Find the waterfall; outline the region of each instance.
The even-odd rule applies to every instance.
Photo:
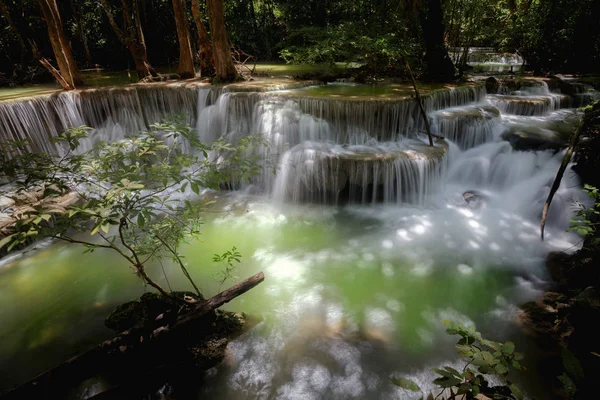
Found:
[[[488,96],[489,103],[498,108],[502,113],[507,114],[527,116],[539,116],[546,115],[553,111],[563,108],[572,106],[572,98],[566,95],[551,92],[547,83],[543,81],[523,81],[519,83],[518,90],[511,91],[508,87],[501,85],[500,90],[501,94]]]
[[[552,112],[572,104],[570,97],[552,92],[544,81],[523,80],[511,85],[502,85],[498,95],[486,95],[484,86],[476,85],[440,89],[424,95],[424,105],[434,132],[448,140],[439,140],[434,148],[425,145],[422,137],[424,124],[414,99],[409,97],[327,96],[311,95],[303,88],[308,84],[236,85],[217,87],[198,85],[138,85],[116,88],[76,91],[0,103],[0,138],[30,138],[34,150],[56,153],[56,147],[49,139],[70,126],[88,125],[96,129],[83,147],[88,149],[99,140],[116,140],[130,133],[148,129],[150,125],[176,113],[183,115],[187,123],[195,125],[199,139],[208,144],[222,138],[233,144],[252,134],[263,134],[266,144],[253,151],[266,161],[260,174],[249,183],[278,201],[329,203],[337,204],[347,201],[363,204],[377,202],[423,204],[448,181],[458,184],[469,182],[481,186],[494,181],[496,190],[507,189],[520,175],[532,175],[530,156],[514,151],[507,142],[499,141],[507,131],[520,133],[535,125],[542,132],[538,136],[567,132],[568,128],[557,128],[560,115]]]
[[[95,142],[101,140],[113,140],[119,135],[150,129],[150,125],[174,114],[183,114],[189,124],[196,120],[197,87],[182,87],[178,85],[140,85],[119,88],[99,89],[65,92],[44,96],[0,102],[0,138],[12,140],[30,139],[32,150],[55,154],[60,150],[49,140],[67,129],[84,125],[95,128],[87,145],[83,144],[87,149]]]
[[[476,105],[478,106],[448,108],[430,114],[431,126],[433,131],[451,140],[463,149],[468,149],[491,141],[497,136],[501,121],[500,112],[497,108],[493,107]]]
[[[448,144],[444,141],[438,142],[434,148],[427,147],[423,141],[415,140],[405,140],[400,142],[350,146],[308,141],[296,146],[283,155],[272,195],[276,201],[331,203],[335,204],[346,200],[362,204],[377,202],[423,204],[426,198],[441,186],[446,173]]]

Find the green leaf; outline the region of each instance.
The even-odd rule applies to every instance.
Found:
[[[461,380],[453,377],[447,378],[448,377],[444,377],[440,378],[437,378],[432,382],[443,388],[448,388],[456,386],[461,383]]]
[[[519,371],[523,370],[522,369],[522,368],[519,362],[514,360],[512,362],[513,369],[514,368]]]
[[[10,235],[5,237],[0,240],[0,248],[4,247],[6,245],[11,242],[16,234],[12,234]]]
[[[404,377],[399,377],[401,378],[391,378],[390,381],[395,385],[404,389],[411,390],[409,391],[417,392],[421,391],[420,387],[414,382],[413,381],[409,379]]]
[[[563,374],[557,377],[563,386],[564,389],[569,399],[573,399],[574,398],[577,391],[577,388],[575,384],[571,378],[565,373],[563,373]]]
[[[495,372],[495,371],[492,367],[485,365],[483,365],[478,368],[478,371],[483,374],[491,374]]]
[[[490,365],[494,366],[497,362],[498,364],[498,360],[494,358],[494,357],[491,353],[487,351],[483,351],[482,354],[483,359]]]
[[[444,369],[452,374],[457,377],[460,378],[462,377],[462,374],[455,369],[451,367],[447,366],[445,366]]]
[[[564,368],[570,377],[576,382],[583,380],[584,376],[584,372],[582,367],[579,361],[572,352],[567,349],[563,347],[561,350],[561,356]]]
[[[513,342],[507,341],[502,347],[502,351],[503,353],[508,355],[513,354],[514,350],[515,350],[515,346]]]
[[[508,386],[512,393],[517,399],[518,400],[523,400],[524,398],[524,396],[519,387],[512,383]]]
[[[498,363],[494,368],[497,373],[501,375],[504,375],[508,373],[509,371],[508,367],[501,363]]]
[[[468,383],[462,383],[458,388],[457,395],[465,394],[470,391],[471,387],[472,386]]]

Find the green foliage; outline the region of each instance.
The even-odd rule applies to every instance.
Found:
[[[588,184],[585,184],[583,189],[593,201],[592,206],[587,207],[580,202],[576,202],[577,210],[575,215],[568,230],[570,231],[575,230],[580,235],[585,238],[591,238],[591,244],[596,245],[600,243],[600,238],[596,237],[596,232],[598,223],[597,221],[600,214],[600,190],[597,188]]]
[[[216,253],[213,257],[213,262],[217,263],[221,263],[223,265],[223,269],[214,275],[214,279],[219,280],[219,292],[222,285],[226,280],[231,279],[237,279],[237,277],[233,275],[236,269],[238,264],[240,263],[241,253],[238,252],[235,246],[231,248],[233,249],[227,251],[220,255]]]
[[[570,399],[574,399],[577,392],[577,388],[576,384],[584,380],[584,372],[581,364],[574,354],[564,347],[561,350],[561,358],[565,371],[559,376],[557,378],[562,385],[566,395]]]
[[[411,58],[419,60],[420,44],[407,36],[404,27],[397,31],[372,35],[365,34],[356,23],[347,22],[335,26],[323,28],[315,27],[306,27],[296,30],[290,37],[290,41],[300,43],[286,47],[280,52],[280,56],[288,63],[301,64],[308,64],[344,62],[358,62],[380,75],[389,74],[396,74],[404,69],[402,62],[402,56],[407,55]]]
[[[440,376],[432,382],[441,388],[450,392],[448,399],[462,398],[467,399],[475,399],[477,395],[482,394],[493,399],[524,399],[523,395],[519,388],[508,379],[509,372],[513,370],[519,372],[524,371],[525,367],[520,364],[523,355],[515,351],[515,345],[511,342],[500,343],[484,339],[480,333],[472,326],[457,325],[449,321],[443,321],[447,328],[446,332],[451,335],[457,335],[461,337],[456,346],[460,354],[467,362],[464,368],[460,371],[448,366],[441,369],[433,369]],[[418,385],[406,378],[395,378],[390,381],[400,387],[413,391],[420,391]],[[505,385],[492,387],[487,379],[489,375],[497,376],[507,383]]]
[[[414,392],[418,392],[421,391],[420,387],[414,382],[411,380],[407,378],[403,377],[398,377],[400,378],[392,378],[390,382],[397,386]]]
[[[531,67],[536,71],[597,71],[597,66],[600,61],[600,26],[595,22],[600,12],[600,2],[593,0],[538,0],[529,2],[530,7],[524,7],[512,23],[511,27],[515,42]]]
[[[166,257],[173,259],[197,291],[178,249],[180,245],[199,233],[202,221],[200,212],[207,203],[199,199],[192,201],[181,195],[189,189],[198,196],[202,188],[219,188],[223,183],[248,178],[258,171],[258,166],[241,156],[263,141],[259,138],[251,137],[234,146],[221,142],[206,145],[199,142],[192,129],[176,118],[152,126],[152,130],[109,143],[101,142],[93,150],[79,154],[74,153],[91,128],[83,127],[69,129],[55,140],[64,147],[64,156],[57,158],[44,154],[25,151],[23,142],[6,144],[13,158],[2,156],[1,170],[23,193],[35,186],[44,188],[46,198],[39,204],[31,204],[28,210],[15,217],[15,221],[0,244],[10,250],[28,242],[30,238],[53,238],[84,245],[89,252],[102,248],[113,250],[126,259],[137,275],[150,285],[165,294],[158,284],[146,274],[145,266],[148,261],[161,261]],[[77,192],[79,203],[65,210],[55,206],[67,192]],[[239,261],[240,253],[234,252],[228,262]]]

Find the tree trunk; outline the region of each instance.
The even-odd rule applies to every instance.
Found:
[[[420,17],[425,44],[425,51],[426,49],[425,59],[427,66],[427,78],[433,81],[445,82],[453,79],[455,72],[454,66],[448,54],[444,41],[444,36],[443,13],[441,0],[426,0],[426,10],[420,10]]]
[[[62,23],[57,5],[56,0],[39,0],[39,4],[48,28],[49,37],[61,75],[66,82],[74,88],[83,84],[78,68],[72,54],[71,47],[64,35],[62,28]]]
[[[173,6],[180,51],[179,52],[179,60],[178,73],[181,79],[187,79],[195,77],[195,73],[188,29],[183,0],[173,0]]]
[[[11,31],[16,38],[19,43],[21,49],[20,64],[23,66],[27,52],[27,46],[23,38],[18,29],[11,16],[8,8],[2,0],[0,0],[0,15],[4,16],[8,23]]]
[[[212,44],[209,35],[204,26],[201,15],[199,5],[199,0],[192,0],[192,12],[198,34],[199,57],[200,61],[200,70],[201,76],[208,76],[214,74],[214,66],[212,50]]]
[[[74,0],[70,0],[71,7],[74,21],[78,28],[78,32],[83,45],[86,61],[88,68],[93,66],[92,58],[87,37],[85,30],[83,26],[82,21],[79,17],[79,12]]]
[[[213,43],[213,59],[217,78],[222,81],[226,82],[235,80],[238,75],[234,64],[228,39],[225,24],[224,6],[222,0],[208,0],[208,4],[210,15],[210,24]]]
[[[123,45],[127,47],[133,57],[139,79],[141,79],[152,76],[157,78],[157,73],[150,64],[147,58],[147,51],[140,18],[138,4],[137,0],[133,0],[132,9],[133,7],[133,19],[128,11],[128,4],[126,0],[122,0],[124,24],[124,28],[121,29],[114,18],[109,4],[107,0],[101,0],[100,4],[104,10],[106,15],[113,30]]]

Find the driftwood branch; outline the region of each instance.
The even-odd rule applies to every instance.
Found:
[[[417,84],[412,71],[408,62],[406,58],[402,57],[404,63],[409,73],[413,87],[415,92],[416,100],[419,106],[420,112],[424,121],[429,141],[429,145],[433,147],[433,139],[431,131],[430,123],[429,122],[428,117],[424,108],[423,102],[418,89]]]
[[[137,359],[153,361],[153,353],[159,349],[159,345],[170,339],[175,340],[194,322],[237,297],[245,293],[264,281],[264,274],[260,272],[205,301],[198,303],[188,312],[178,317],[172,324],[150,329],[146,326],[140,325],[134,327],[119,334],[112,339],[104,342],[94,348],[82,353],[43,373],[32,380],[1,396],[2,400],[15,399],[54,398],[58,391],[71,387],[92,376],[114,366],[128,365]]]
[[[575,148],[578,144],[581,130],[579,127],[572,135],[569,147],[563,159],[559,169],[553,183],[549,194],[545,203],[542,211],[542,215],[540,227],[541,233],[541,240],[544,241],[544,231],[546,222],[548,215],[549,209],[554,196],[556,192],[559,188],[561,183],[562,178],[571,159]]]
[[[74,90],[75,88],[66,81],[60,73],[46,58],[42,57],[38,50],[37,45],[32,41],[30,41],[30,45],[32,50],[33,57],[39,61],[51,74],[61,86],[65,90]]]
[[[247,69],[249,74],[253,74],[255,72],[257,59],[255,56],[248,54],[240,49],[232,50],[232,57],[237,70],[239,74],[243,74],[243,68]],[[249,60],[253,60],[254,62],[253,68],[250,68],[247,64]]]

